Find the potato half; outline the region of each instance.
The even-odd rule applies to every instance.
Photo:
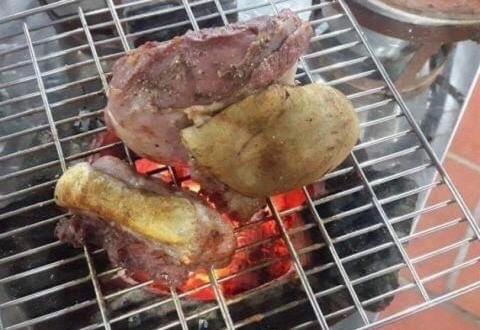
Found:
[[[295,87],[273,85],[259,93],[248,97],[228,107],[201,126],[182,129],[182,140],[199,166],[233,189],[247,196],[264,197],[294,189],[317,180],[344,160],[355,144],[359,136],[358,118],[351,104],[342,93],[333,88],[319,84]]]

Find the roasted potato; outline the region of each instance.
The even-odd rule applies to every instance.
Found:
[[[305,86],[293,87],[274,85],[259,93],[248,97],[228,107],[199,127],[190,127],[182,130],[182,140],[197,164],[206,171],[233,189],[247,196],[263,197],[291,190],[318,179],[341,163],[349,153],[359,137],[359,126],[356,114],[351,104],[342,93],[333,88],[319,84],[312,84]]]

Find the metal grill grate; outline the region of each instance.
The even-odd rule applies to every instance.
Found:
[[[122,328],[199,329],[228,328],[327,328],[342,318],[355,313],[362,329],[373,328],[413,314],[479,288],[480,279],[467,282],[456,280],[464,268],[478,267],[480,229],[379,61],[343,0],[318,2],[285,0],[231,1],[226,0],[170,1],[170,6],[154,6],[167,1],[137,0],[119,4],[112,0],[96,1],[63,0],[0,18],[0,30],[17,31],[0,38],[0,70],[0,147],[0,193],[0,324],[3,329],[46,328],[118,329]],[[144,290],[152,281],[136,283],[120,288],[111,285],[123,270],[109,266],[103,249],[80,252],[54,239],[53,229],[57,221],[67,216],[53,206],[52,189],[59,174],[74,162],[100,151],[119,146],[115,143],[92,149],[91,140],[105,129],[101,121],[111,64],[138,42],[154,37],[168,38],[189,28],[196,30],[207,25],[220,25],[265,13],[274,14],[283,7],[292,7],[316,29],[309,53],[301,59],[297,77],[301,82],[322,81],[343,91],[354,104],[361,120],[362,138],[352,152],[348,161],[319,181],[334,188],[319,195],[306,187],[302,189],[307,201],[303,206],[279,210],[273,199],[268,199],[268,208],[288,249],[295,273],[230,297],[224,296],[220,285],[228,280],[272,264],[271,260],[225,278],[209,271],[210,284],[181,294],[171,287],[170,296],[149,294]],[[414,296],[411,303],[382,318],[371,312],[372,306],[392,297],[408,293]],[[383,252],[394,251],[394,261],[376,268],[359,270],[355,263]],[[400,284],[373,295],[366,294],[364,286],[390,274],[400,277]],[[415,241],[432,240],[445,232],[452,241],[440,241],[428,251],[415,251]],[[212,302],[192,302],[191,294],[211,285],[216,299]],[[344,245],[370,239],[379,232],[383,235],[379,241],[345,253]],[[374,76],[383,82],[364,90],[356,89],[351,82]],[[284,220],[293,214],[301,214],[306,222],[294,228],[287,227]],[[155,171],[170,174],[175,184],[180,184],[187,178],[176,177],[172,167]],[[392,191],[386,188],[406,179],[416,183]],[[299,248],[296,243],[297,235],[308,235],[310,244]],[[423,264],[435,261],[440,265],[434,273],[426,273]],[[334,272],[338,281],[325,285],[328,272]],[[369,224],[359,220],[362,214],[380,220]],[[259,224],[249,222],[236,230],[241,232]],[[342,301],[333,306],[325,299],[336,296]],[[296,295],[281,294],[287,287],[294,287]],[[347,224],[340,233],[333,226],[339,223]],[[320,263],[317,254],[326,253],[329,257]],[[425,228],[416,225],[422,221],[431,224]],[[438,283],[445,283],[444,290],[438,290]],[[124,157],[132,161],[126,148]]]

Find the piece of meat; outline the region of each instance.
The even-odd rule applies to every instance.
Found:
[[[67,170],[58,181],[55,191],[56,204],[71,210],[75,215],[70,219],[60,222],[56,230],[56,235],[62,240],[77,246],[84,244],[91,244],[105,248],[113,264],[125,267],[130,271],[142,271],[157,280],[179,283],[187,277],[189,272],[214,266],[223,266],[227,264],[235,249],[236,243],[233,233],[233,227],[214,210],[203,202],[192,193],[174,190],[157,181],[138,175],[119,159],[109,156],[97,159],[93,164],[80,163]]]
[[[264,200],[243,196],[200,169],[193,166],[190,157],[181,140],[180,133],[182,129],[202,122],[221,109],[276,82],[287,84],[292,84],[298,58],[307,48],[312,31],[311,27],[290,10],[283,10],[277,17],[264,16],[226,27],[206,29],[196,32],[188,32],[184,35],[163,43],[149,42],[117,61],[113,69],[113,75],[110,85],[108,105],[105,110],[106,123],[126,145],[140,156],[167,165],[189,165],[192,171],[192,177],[202,185],[202,191],[221,210],[237,220],[247,220],[265,205]]]
[[[127,232],[108,225],[100,219],[79,215],[75,215],[70,218],[60,221],[56,228],[55,233],[58,238],[62,241],[71,244],[75,247],[79,247],[83,245],[88,245],[104,248],[112,264],[119,267],[124,267],[128,273],[143,272],[147,274],[149,278],[171,285],[177,285],[183,283],[188,277],[188,273],[197,269],[179,264],[178,261],[150,242],[139,238]]]
[[[205,29],[195,32],[189,31],[184,35],[163,43],[149,42],[117,61],[114,66],[105,115],[107,123],[127,146],[141,156],[168,165],[187,164],[189,156],[180,139],[180,130],[191,125],[196,121],[202,121],[204,116],[223,108],[278,81],[293,83],[292,74],[299,56],[307,49],[312,32],[311,27],[290,10],[283,10],[277,17],[263,16],[241,23],[233,24],[227,27]]]

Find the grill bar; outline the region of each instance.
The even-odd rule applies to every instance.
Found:
[[[272,213],[277,224],[287,245],[290,255],[293,260],[295,269],[305,290],[318,322],[322,329],[328,329],[328,325],[316,298],[306,275],[301,264],[299,257],[297,253],[285,227],[283,224],[281,217],[271,199],[268,197],[267,202],[269,208]]]
[[[385,298],[407,290],[415,288],[415,284],[410,283],[402,286],[396,289],[386,293],[369,299],[362,302],[363,307],[368,305],[379,301]],[[465,267],[471,266],[478,262],[480,258],[475,258],[475,259],[468,261],[441,272],[435,274],[423,280],[426,283],[430,281]],[[333,294],[344,288],[343,284],[315,294],[317,298],[331,294]],[[354,310],[355,306],[353,305],[327,315],[326,314],[326,319],[330,319],[346,312]],[[308,299],[303,299],[298,302],[306,303]],[[330,267],[335,266],[331,262]],[[315,272],[307,272],[309,275]],[[323,271],[326,267],[321,267]],[[279,285],[280,283],[275,284]],[[252,293],[255,294],[256,292]]]
[[[421,231],[419,231],[409,236],[399,239],[402,243],[415,239],[421,238],[422,237],[427,236],[432,233],[436,233],[437,232],[457,225],[460,224],[466,220],[463,218],[457,218],[441,224]]]
[[[65,213],[61,215],[49,218],[45,220],[38,221],[28,225],[7,231],[4,232],[0,234],[0,239],[7,238],[5,237],[10,237],[17,234],[45,225],[49,223],[55,222],[65,217]]]
[[[29,50],[30,55],[34,69],[37,79],[38,88],[39,88],[42,100],[47,117],[50,129],[59,158],[62,169],[64,171],[66,170],[66,166],[62,148],[58,137],[58,133],[54,122],[49,103],[41,75],[41,72],[37,62],[35,52],[32,43],[27,24],[24,23],[23,27]]]
[[[457,297],[480,288],[480,281],[477,281],[466,286],[462,288],[448,293],[440,297],[434,298],[427,302],[415,306],[415,308],[410,308],[381,320],[381,325],[386,325],[391,323],[402,318],[418,313],[422,311],[436,306],[440,304],[456,298]],[[372,324],[358,329],[360,330],[367,329],[371,329],[375,327],[376,326]]]
[[[359,123],[361,128],[366,128],[380,124],[390,121],[391,121],[398,118],[403,117],[402,113],[400,111],[396,111],[394,114],[385,116],[383,117],[366,122]]]
[[[74,311],[90,306],[96,302],[94,301],[83,301],[54,312],[27,320],[10,326],[5,327],[5,330],[11,330],[24,328],[30,326],[52,319],[70,312]]]
[[[480,229],[471,212],[460,195],[441,163],[416,121],[405,102],[401,96],[380,60],[375,56],[374,51],[368,42],[364,33],[348,7],[343,0],[337,0],[348,17],[349,21],[355,29],[364,46],[369,53],[379,72],[392,93],[403,114],[408,121],[412,128],[416,133],[418,138],[421,142],[423,147],[436,166],[436,168],[448,186],[456,201],[465,215],[477,239],[480,239]]]
[[[85,78],[46,89],[47,94],[53,92],[72,87],[96,80],[99,76],[93,76]],[[31,99],[42,95],[38,92],[34,92],[28,94],[13,98],[0,102],[0,106],[8,105],[14,103]],[[40,76],[45,77],[51,75],[49,74],[64,72],[73,68],[82,67],[89,64],[94,63],[96,64],[96,60],[87,60],[76,64],[78,65],[47,71]],[[17,118],[29,114],[39,112],[43,109],[41,107],[32,109],[16,114],[0,118],[0,122]],[[56,107],[64,104],[82,99],[86,97],[86,95],[82,95],[80,96],[52,104],[51,107]],[[125,53],[120,51],[119,53],[111,54],[100,57],[97,56],[98,60],[114,59],[119,57]],[[351,75],[351,76],[340,78],[342,81],[334,83],[335,84],[341,83],[362,77],[358,75]],[[337,68],[336,64],[335,66],[328,66],[318,69],[314,72],[325,72],[333,70]],[[10,87],[20,82],[11,82],[2,87]],[[30,81],[35,79],[35,76],[31,76],[25,81]],[[369,71],[361,75],[368,75],[373,72]],[[92,95],[96,93],[101,95],[101,92],[97,91],[91,93]],[[111,75],[109,73],[105,74],[104,73],[99,77]],[[32,129],[38,130],[40,128],[36,127]],[[9,137],[2,137],[3,140]],[[92,48],[94,44],[92,40]],[[25,135],[28,131],[24,131]],[[358,62],[361,62],[359,58]],[[356,59],[354,63],[357,63]],[[22,134],[21,132],[16,134]]]
[[[173,302],[174,302],[182,329],[183,330],[188,330],[188,326],[182,309],[181,304],[176,291],[172,286],[170,289],[170,291]]]
[[[456,255],[455,259],[454,264],[458,264],[465,260],[467,258],[470,247],[470,246],[471,245],[467,244],[459,248],[459,250]],[[455,286],[457,282],[459,276],[459,272],[454,272],[456,273],[451,274],[447,281],[446,286],[445,286],[447,291],[451,291]],[[472,229],[468,226],[467,228],[464,235],[465,238],[473,235]]]
[[[86,246],[84,246],[83,249],[85,257],[88,267],[90,275],[91,280],[94,288],[96,300],[98,305],[105,330],[111,330],[111,328],[108,317],[105,303],[103,295],[101,291],[100,284],[97,277],[96,270],[94,266],[93,261],[89,252]]]
[[[215,306],[206,309],[200,312],[190,316],[186,318],[189,321],[204,315],[214,311],[218,309],[219,308]],[[168,324],[170,325],[163,326],[157,330],[164,330],[169,329],[178,325],[178,321],[175,322]]]
[[[61,144],[59,139],[57,130],[55,125],[45,89],[41,75],[40,69],[36,60],[36,57],[34,49],[28,29],[27,23],[23,23],[23,27],[34,69],[37,79],[38,86],[40,91],[50,127],[51,134],[58,154],[62,172],[66,171],[66,163]],[[90,278],[92,282],[97,300],[97,302],[101,315],[105,329],[109,330],[111,329],[107,319],[105,307],[99,283],[96,275],[96,271],[89,252],[84,245],[83,250],[90,274]]]
[[[0,142],[15,138],[24,135],[47,129],[49,127],[48,123],[6,135],[0,137]],[[61,106],[90,97],[103,94],[103,91],[95,91],[84,95],[51,104],[50,109]],[[44,109],[43,106],[24,111],[19,113],[0,118],[0,123],[6,121],[16,119],[23,116],[40,112]],[[361,106],[355,109],[358,113],[381,107],[391,102],[390,99]],[[95,112],[56,121],[53,122],[56,124],[63,124],[88,116],[101,115],[103,110],[99,110]],[[105,78],[111,74],[105,74],[101,68],[100,59],[95,53],[94,58],[98,59],[94,61],[98,71],[103,84],[109,88]],[[347,82],[361,77],[357,75],[350,75],[329,83],[334,85]],[[98,76],[83,79],[75,82],[81,84],[95,80]],[[335,69],[336,67],[327,66],[319,69],[323,72],[327,72]],[[65,86],[60,85],[46,90],[47,92],[57,91]],[[65,85],[66,89],[67,88],[72,86],[72,82]],[[40,93],[31,93],[32,97],[36,97]],[[371,74],[371,70],[367,74],[362,72],[362,76]],[[22,155],[21,150],[15,155],[17,156]],[[369,125],[371,124],[365,123],[364,125]],[[90,63],[93,61],[87,61]],[[312,73],[316,73],[313,70]]]
[[[411,283],[408,283],[396,289],[386,293],[369,299],[362,302],[362,305],[365,307],[373,303],[380,301],[385,298],[389,297],[407,290],[415,288],[415,284]],[[422,281],[426,283],[437,278],[445,275],[457,270],[474,265],[479,261],[480,257],[463,263],[431,276]],[[351,311],[355,309],[353,305],[342,309],[326,315],[325,318],[330,319]],[[316,296],[317,298],[331,294],[334,294],[345,287],[342,285],[317,293]],[[307,302],[307,299],[302,299],[290,304],[291,308]],[[283,306],[277,309],[267,314],[271,316],[287,309]],[[237,325],[246,325],[255,322],[255,319],[240,321]],[[310,326],[314,324],[316,321],[311,321],[305,324]],[[480,285],[477,284],[477,287],[480,287]],[[475,288],[471,289],[475,291]]]
[[[363,307],[361,304],[360,300],[353,287],[354,283],[350,279],[343,265],[340,257],[334,247],[332,241],[323,221],[320,217],[313,203],[311,196],[306,187],[303,187],[303,192],[307,199],[307,202],[311,212],[314,214],[315,221],[319,227],[323,237],[327,244],[329,250],[343,279],[344,283],[348,290],[362,319],[365,324],[369,324],[370,322]]]
[[[64,243],[62,243],[58,241],[53,241],[55,242],[48,243],[44,245],[42,245],[38,247],[32,248],[16,254],[1,258],[0,261],[0,265],[14,260],[20,258],[34,254],[41,251],[47,250],[53,247],[56,247]]]
[[[392,160],[411,154],[420,149],[420,146],[414,146],[400,151],[363,162],[360,164],[362,168],[375,165],[385,161]],[[6,195],[0,196],[0,200],[6,200],[23,195],[42,188],[55,184],[57,180],[55,179],[22,189],[16,191]],[[320,204],[336,199],[338,197],[346,196],[364,189],[362,185],[357,187],[353,188],[313,201],[316,206]],[[410,169],[405,173],[402,172],[394,177],[389,177],[381,178],[371,182],[374,187],[375,186],[395,179],[399,176],[406,176],[423,169],[423,165],[420,169],[418,168]],[[105,130],[105,126],[94,130],[72,136],[59,140],[62,142],[78,138],[96,134]],[[100,110],[87,115],[79,117],[84,118],[91,116],[96,116],[104,112]],[[76,118],[71,118],[61,121],[66,122],[76,120]],[[56,165],[56,162],[52,162],[51,166]],[[387,201],[382,200],[381,203],[386,203]],[[6,178],[12,178],[11,174]],[[51,142],[48,146],[52,146]],[[20,173],[24,173],[23,169]],[[4,178],[0,178],[1,182]]]
[[[364,112],[369,110],[378,108],[386,105],[392,102],[393,100],[389,98],[375,103],[358,107],[355,109],[357,112],[358,113]]]
[[[222,314],[224,320],[227,327],[227,329],[235,329],[235,327],[232,319],[224,296],[219,286],[218,280],[215,274],[213,269],[210,269],[208,274],[210,282],[214,291],[217,302]]]
[[[123,37],[114,37],[104,40],[97,41],[93,44],[97,45],[97,46],[110,43],[119,40],[124,44],[130,38],[149,33],[166,29],[170,27],[189,24],[189,21],[184,21],[173,25],[165,26],[135,33],[127,34],[123,33]],[[57,57],[64,56],[69,53],[75,52],[89,48],[89,44],[82,44],[84,45],[74,47],[41,57],[37,60],[40,62],[53,59]],[[66,67],[62,67],[55,69],[43,72],[41,77],[45,77],[54,74],[81,67],[93,63],[93,60],[86,60]],[[35,76],[31,75],[17,80],[8,82],[1,85],[1,88],[11,87],[23,83],[35,80]],[[307,55],[305,55],[314,58],[324,55],[344,50],[343,46],[339,48],[338,47],[328,48],[323,51]],[[44,42],[49,42],[57,40],[61,37],[63,38],[71,36],[73,34],[81,33],[83,29],[79,28],[69,32],[52,37],[46,38]],[[0,68],[0,72],[7,70],[12,70],[32,62],[28,61],[22,61],[22,62]],[[22,96],[18,98],[5,101],[6,102],[15,102],[38,96],[38,92],[33,94]],[[124,54],[124,52],[120,52],[99,57],[102,59],[115,59]],[[196,18],[196,21],[202,21],[213,17],[211,14],[200,18]],[[353,42],[347,49],[361,43],[359,42]],[[90,26],[91,29],[100,27],[98,24]],[[11,48],[7,52],[0,54],[3,55],[12,52]],[[38,42],[33,42],[34,46],[42,43]],[[0,102],[1,105],[9,103]],[[16,50],[20,50],[24,48],[14,49]],[[156,13],[150,13],[151,16]],[[109,25],[113,24],[111,21]]]
[[[385,86],[379,86],[366,90],[357,92],[353,94],[349,95],[347,95],[347,98],[351,100],[357,98],[365,96],[368,96],[376,93],[383,92],[385,95]]]
[[[452,272],[473,265],[479,261],[480,257],[478,257],[471,260],[465,262],[461,264],[442,271],[438,273],[434,274],[422,279],[422,282],[426,283],[430,281],[451,273]],[[104,297],[106,300],[118,295],[126,293],[152,283],[152,281],[148,281],[148,282],[140,284],[134,287],[123,290],[119,293],[114,293]],[[332,294],[345,287],[341,285],[315,294],[317,298],[330,294]],[[331,263],[312,270],[307,271],[306,274],[309,275],[322,271],[326,270],[334,266],[334,263]],[[376,275],[369,274],[364,277],[359,278],[355,280],[355,284],[361,283]],[[382,295],[381,298],[375,297],[378,299],[370,299],[361,303],[365,306],[376,301],[377,301],[386,296]],[[190,292],[183,293],[182,296],[190,293],[204,288],[209,285],[205,285]],[[162,300],[162,304],[168,303],[171,300]],[[412,284],[407,287],[411,289],[414,285]],[[235,302],[242,301],[240,300],[236,299],[231,303]],[[392,267],[391,271],[394,271],[396,267]],[[158,307],[157,304],[151,308]],[[118,267],[112,270],[117,271]],[[111,273],[113,271],[107,271],[107,273]],[[333,314],[335,315],[328,317],[330,318],[338,314]],[[98,275],[100,277],[105,273]],[[304,300],[306,303],[307,299]],[[80,255],[81,258],[83,255]]]
[[[334,53],[352,48],[361,44],[360,41],[355,41],[347,43],[337,46],[335,46],[328,48],[312,53],[307,54],[302,57],[305,59],[310,59]]]
[[[327,321],[346,313],[358,311],[365,324],[362,329],[386,324],[480,287],[479,282],[430,300],[423,285],[440,277],[458,273],[463,268],[474,266],[479,262],[480,257],[458,259],[453,266],[423,278],[415,277],[414,265],[456,250],[463,250],[479,238],[479,230],[458,194],[438,161],[432,156],[433,152],[391,83],[344,2],[339,0],[343,12],[312,20],[312,26],[347,21],[353,26],[327,32],[313,37],[311,42],[328,41],[337,36],[358,34],[357,40],[326,48],[306,55],[302,60],[303,73],[298,74],[296,78],[307,77],[311,81],[318,80],[316,75],[373,63],[377,68],[341,75],[325,82],[329,85],[339,85],[380,73],[384,78],[386,85],[346,95],[351,100],[372,96],[383,98],[356,107],[357,112],[369,116],[394,102],[401,107],[379,118],[361,122],[365,131],[380,125],[405,119],[412,128],[363,142],[354,147],[354,152],[415,134],[420,142],[397,151],[359,162],[352,153],[354,165],[334,171],[318,181],[323,181],[354,172],[362,174],[362,184],[313,200],[306,189],[307,204],[279,212],[269,198],[270,213],[281,234],[241,247],[237,251],[245,251],[281,239],[286,242],[295,268],[295,276],[305,290],[306,298],[287,302],[262,314],[235,320],[231,314],[230,305],[288,283],[291,279],[284,278],[227,299],[220,288],[220,284],[243,274],[264,268],[284,258],[277,258],[252,265],[241,272],[218,278],[214,272],[210,271],[210,284],[179,294],[171,287],[170,296],[143,307],[132,310],[110,319],[105,302],[148,286],[152,281],[142,282],[103,296],[98,279],[119,277],[120,268],[114,267],[97,274],[92,256],[105,252],[100,249],[55,261],[0,279],[0,283],[7,283],[45,272],[84,258],[88,266],[90,275],[71,280],[39,291],[11,299],[0,304],[0,309],[8,308],[91,281],[95,292],[95,298],[25,321],[10,325],[5,329],[15,329],[34,325],[97,304],[101,318],[83,329],[110,328],[110,324],[116,323],[129,317],[173,302],[179,319],[175,322],[161,325],[160,330],[176,327],[188,328],[187,322],[213,311],[220,311],[227,327],[231,329],[257,323],[259,319],[278,315],[304,304],[311,304],[316,320],[300,323],[295,328],[310,327],[318,323],[327,330]],[[157,3],[152,0],[142,0],[115,6],[112,0],[108,0],[106,7],[85,12],[79,6],[78,13],[53,21],[54,25],[80,19],[81,27],[33,41],[29,33],[49,26],[23,27],[27,42],[23,45],[11,47],[0,55],[28,49],[31,58],[0,67],[0,73],[32,65],[36,74],[2,83],[0,88],[9,88],[36,81],[39,90],[0,101],[0,106],[9,106],[21,102],[41,99],[42,104],[0,118],[1,123],[46,111],[48,123],[10,133],[0,137],[0,142],[6,142],[49,129],[56,132],[57,125],[72,123],[77,120],[102,116],[103,111],[99,109],[89,113],[53,121],[52,110],[94,96],[100,96],[108,90],[107,80],[111,73],[103,71],[102,62],[110,62],[128,52],[133,38],[166,29],[189,25],[198,30],[201,21],[219,17],[225,26],[229,24],[227,15],[269,6],[276,12],[276,5],[289,0],[263,1],[246,7],[223,10],[220,0],[205,0],[190,3],[186,0],[177,6],[121,18],[116,10],[140,4]],[[404,257],[401,262],[354,279],[349,278],[343,265],[363,257],[394,247],[405,252],[403,244],[466,224],[471,230],[463,239],[415,258]],[[53,133],[51,141],[1,156],[0,162],[31,155],[55,146],[59,159],[1,175],[0,181],[11,179],[40,170],[57,166],[64,170],[69,162],[121,144],[117,143],[63,156],[62,143],[71,142],[102,132],[105,127],[61,138]],[[370,323],[364,311],[364,307],[410,289],[419,289],[426,301],[391,317]],[[382,211],[385,205],[414,195],[419,195],[443,184],[453,193],[453,198],[388,219]],[[355,286],[396,271],[408,267],[415,281],[367,300],[362,300],[356,295]],[[423,215],[442,210],[451,205],[458,206],[464,214],[401,238],[397,237],[392,225]],[[431,169],[438,170],[441,179],[382,199],[378,198],[372,188],[396,179],[418,174]],[[340,236],[330,237],[323,225],[373,209],[378,210],[384,221]],[[387,228],[393,241],[340,258],[333,245],[380,229]],[[422,164],[373,180],[366,178],[365,168],[411,156],[424,150],[430,159]],[[124,33],[124,24],[137,20],[185,10],[188,20],[132,33]],[[321,219],[314,207],[367,191],[372,196],[371,201],[366,203]],[[217,305],[189,315],[184,314],[180,299],[207,287],[214,289]],[[45,89],[43,78],[67,73],[72,69],[87,68],[94,64],[98,74]],[[310,284],[308,276],[337,267],[345,283],[317,292]],[[35,56],[34,46],[75,36],[80,37],[83,31],[86,43],[39,57]],[[341,290],[349,291],[354,304],[324,315],[316,299],[337,293]],[[62,92],[100,79],[103,89],[52,103],[47,102],[51,93]],[[365,44],[368,54],[319,67],[307,67],[305,61],[353,51]],[[89,49],[92,57],[65,67],[59,67],[40,72],[39,62],[58,59]],[[306,270],[300,262],[300,256],[326,248],[330,249],[335,261]],[[297,250],[292,243],[292,236],[308,231],[319,227],[327,244],[315,243]],[[5,264],[62,246],[58,240],[23,251],[17,251],[0,259],[0,264]],[[36,193],[54,184],[56,179],[50,179],[0,196],[0,202]],[[310,223],[287,229],[282,217],[307,209],[313,213],[316,223]],[[0,233],[0,239],[23,233],[57,221],[67,215],[61,214]],[[49,199],[0,214],[0,219],[5,220],[52,204],[53,200]],[[0,18],[0,24],[76,2],[71,0],[57,2],[51,7],[39,7],[27,12]],[[95,47],[120,41],[124,51],[99,56]],[[113,27],[119,35],[95,41],[91,33],[107,27]],[[217,13],[196,17],[194,6],[211,3],[217,8]],[[112,19],[89,26],[86,18],[110,12]],[[295,11],[301,13],[328,7],[338,1],[331,1],[305,7]],[[176,185],[186,178],[176,178],[174,169],[166,168]],[[259,225],[262,221],[242,225],[237,232]]]
[[[474,237],[468,237],[461,240],[443,247],[424,254],[415,258],[412,258],[411,261],[413,263],[419,263],[431,258],[435,257],[453,250],[455,250],[467,244],[475,239]]]
[[[97,71],[100,77],[105,95],[105,97],[108,92],[108,83],[106,79],[106,76],[101,65],[99,57],[94,44],[92,36],[82,9],[81,7],[78,7],[78,14],[80,18],[83,30],[87,39],[88,44],[94,60]],[[123,146],[127,159],[130,164],[133,164],[130,153],[127,147],[123,143]],[[129,48],[124,48],[127,50]],[[101,112],[103,113],[103,109]],[[128,47],[128,43],[127,46]]]
[[[372,185],[370,184],[364,171],[360,166],[358,161],[356,157],[352,151],[351,156],[358,171],[371,196],[373,204],[379,213],[399,251],[401,254],[404,261],[407,265],[414,279],[416,284],[420,291],[423,297],[426,301],[430,300],[429,296],[426,290],[422,284],[420,278],[407,254],[405,249],[400,242],[398,237],[385,211],[380,203],[378,198],[374,190]]]
[[[335,31],[324,33],[317,36],[314,36],[311,40],[312,42],[317,41],[319,41],[331,38],[344,34],[348,33],[353,31],[353,28],[347,27],[349,28],[346,28]]]
[[[100,62],[90,30],[84,14],[82,8],[78,6],[78,13],[88,44],[90,50],[92,54],[95,65],[102,83],[104,93],[108,92],[108,83],[104,72]]]
[[[10,22],[10,21],[25,17],[53,9],[69,4],[77,2],[79,0],[59,0],[57,2],[27,10],[7,16],[3,17],[0,17],[0,23]]]
[[[340,78],[326,82],[325,81],[325,85],[330,86],[335,86],[344,83],[352,81],[352,80],[364,78],[376,73],[376,70],[369,70],[367,71]]]
[[[397,217],[392,218],[390,221],[394,224],[414,217],[421,214],[426,214],[426,213],[435,211],[439,209],[447,206],[453,203],[454,203],[454,201],[450,199],[449,199],[432,205],[420,210],[414,211],[405,215]]]
[[[340,62],[322,67],[317,69],[311,70],[310,71],[312,74],[317,73],[322,73],[330,71],[335,69],[342,68],[348,66],[354,65],[360,63],[362,63],[368,59],[368,57],[364,56],[357,58]],[[306,75],[303,72],[302,75]]]
[[[47,264],[34,268],[28,270],[23,272],[17,273],[13,275],[5,277],[0,279],[0,283],[4,284],[9,282],[33,275],[40,272],[64,265],[77,260],[84,258],[83,252],[73,257],[63,259]]]

